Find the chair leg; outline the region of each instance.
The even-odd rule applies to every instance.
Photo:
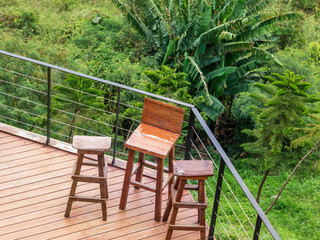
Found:
[[[121,196],[120,200],[119,209],[124,210],[126,207],[128,195],[129,188],[131,176],[132,171],[134,162],[134,155],[135,151],[131,149],[129,149],[129,155],[128,157],[126,169],[124,179]]]
[[[73,180],[69,195],[69,197],[64,217],[69,217],[70,215],[71,207],[72,209],[73,199],[71,197],[75,195],[76,190],[77,186],[77,181]],[[78,156],[75,168],[73,174],[74,175],[79,175],[81,170],[82,162],[83,162],[84,154],[80,153],[78,153]]]
[[[158,158],[157,159],[157,171],[156,184],[155,203],[155,211],[154,220],[159,222],[161,219],[162,193],[163,177],[164,159]]]
[[[141,182],[142,181],[143,171],[144,169],[145,155],[144,153],[139,152],[139,157],[138,161],[139,167],[136,174],[136,180],[137,182]],[[135,186],[136,189],[139,189],[139,187]]]
[[[98,165],[99,177],[105,177],[106,179],[106,176],[104,176],[104,166],[103,168],[104,162],[104,156],[100,154],[98,156]],[[104,181],[105,182],[100,182],[100,193],[101,199],[102,199],[106,200],[107,196],[106,187],[106,182]],[[106,201],[102,203],[101,203],[103,219],[105,222],[107,218],[107,212]]]
[[[174,169],[173,168],[173,162],[175,155],[175,147],[173,144],[173,146],[169,153],[169,173],[173,174]],[[168,184],[168,199],[170,199],[171,193],[171,189],[172,189],[171,187],[173,183],[173,178],[171,178],[170,182]]]

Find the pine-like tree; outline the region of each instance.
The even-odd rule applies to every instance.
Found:
[[[265,83],[256,83],[255,86],[260,90],[256,93],[250,94],[250,96],[260,102],[262,106],[251,106],[252,112],[256,125],[253,130],[247,129],[243,131],[249,136],[254,137],[255,141],[246,143],[242,145],[249,156],[245,161],[249,162],[259,167],[264,173],[264,177],[261,182],[257,196],[257,202],[261,193],[262,187],[271,169],[286,161],[294,161],[290,143],[297,137],[293,132],[293,128],[305,126],[304,116],[308,115],[307,103],[319,101],[316,97],[307,93],[307,89],[312,85],[304,81],[306,77],[297,75],[289,71],[283,75],[274,73],[273,77],[269,76],[265,77],[268,81]]]

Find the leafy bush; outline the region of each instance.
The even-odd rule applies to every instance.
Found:
[[[312,42],[312,44],[311,42],[309,46],[310,56],[310,62],[311,62],[317,65],[320,65],[320,44],[316,42]]]
[[[297,8],[309,13],[314,13],[318,11],[319,11],[320,1],[320,0],[296,0],[291,2],[294,2],[292,3],[293,7]]]
[[[11,13],[9,12],[5,14],[0,15],[2,20],[0,24],[0,25],[5,26],[11,28],[21,29],[23,31],[23,35],[28,37],[29,36],[35,35],[39,33],[38,18],[38,17],[35,12],[27,11],[20,11],[22,12],[15,13]]]

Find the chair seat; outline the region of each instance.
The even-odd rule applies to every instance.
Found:
[[[111,146],[111,138],[109,137],[89,136],[82,136],[77,135],[73,136],[73,142],[72,146],[77,149],[83,151],[92,151],[103,152],[109,150]]]
[[[174,171],[174,175],[176,176],[189,178],[187,177],[204,177],[213,176],[213,166],[211,161],[207,160],[180,160],[178,161],[173,161]]]
[[[147,124],[141,123],[138,127],[132,134],[125,144],[126,147],[142,153],[149,154],[162,159],[166,157],[171,149],[178,139],[180,135],[179,134],[164,130]]]

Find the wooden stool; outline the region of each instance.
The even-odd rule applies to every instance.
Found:
[[[68,203],[66,208],[65,217],[69,217],[73,201],[80,201],[101,203],[103,219],[105,222],[107,217],[106,200],[108,198],[107,175],[107,164],[104,157],[104,152],[110,149],[111,143],[111,137],[81,136],[73,136],[73,147],[78,150],[78,157],[73,170],[72,178],[73,180],[70,192],[69,197]],[[77,184],[79,182],[100,183],[100,198],[94,197],[84,197],[75,195]],[[93,166],[97,166],[98,168],[99,177],[96,177],[84,175],[80,175],[82,165]],[[96,154],[98,159],[97,161],[93,160],[91,161],[83,160],[85,154]]]
[[[163,221],[167,221],[172,207],[173,207],[173,211],[170,220],[167,232],[166,239],[167,240],[171,239],[172,234],[173,230],[181,230],[200,231],[200,239],[205,240],[206,231],[205,216],[205,210],[207,206],[204,181],[206,180],[208,176],[213,176],[213,166],[211,161],[197,160],[187,160],[183,161],[173,161],[174,169],[174,176],[177,176],[175,187],[177,189],[175,198],[175,193],[173,188],[171,191],[171,195],[167,204],[163,217]],[[198,208],[198,224],[190,225],[176,225],[175,223],[177,216],[179,208]],[[198,190],[198,202],[189,202],[181,201],[182,195],[184,189],[189,190]],[[186,185],[186,180],[198,180],[198,185]]]
[[[183,122],[184,114],[185,110],[181,108],[147,98],[145,98],[141,123],[126,142],[125,146],[129,149],[129,153],[123,185],[119,208],[123,210],[126,208],[129,188],[130,184],[135,186],[135,188],[142,188],[150,191],[155,192],[155,211],[154,220],[160,222],[161,218],[162,191],[167,185],[171,186],[173,182],[173,167],[172,162],[174,158],[174,146],[180,135]],[[151,187],[141,183],[142,179],[144,166],[156,169],[156,187]],[[156,164],[145,160],[145,153],[157,157]],[[139,158],[137,168],[133,170],[135,150],[139,152]],[[164,160],[169,154],[169,169],[164,169]],[[168,171],[168,178],[163,182],[163,171]],[[132,174],[136,174],[135,180],[131,180]]]

